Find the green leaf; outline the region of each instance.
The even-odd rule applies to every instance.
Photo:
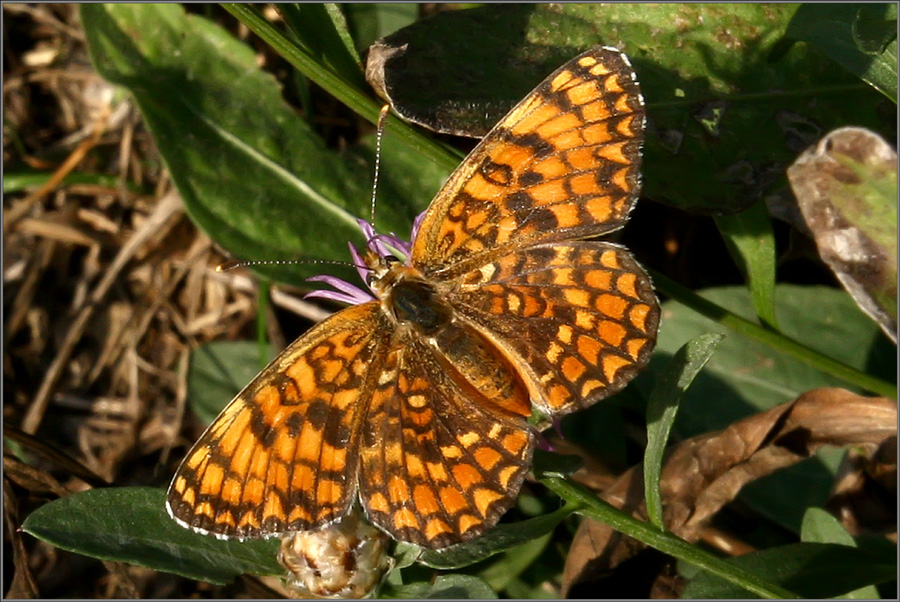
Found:
[[[720,334],[700,335],[688,342],[678,350],[661,376],[649,399],[647,410],[647,446],[644,457],[644,481],[646,506],[650,521],[660,529],[664,528],[659,482],[664,455],[670,432],[676,418],[680,401],[698,373],[709,360],[724,337]]]
[[[801,5],[791,21],[786,33],[787,37],[805,41],[811,44],[849,71],[870,84],[896,103],[897,99],[897,10],[894,4],[824,3]]]
[[[756,312],[762,322],[777,330],[774,307],[774,297],[776,264],[775,241],[771,220],[765,205],[760,202],[737,214],[715,217],[716,224],[732,257],[745,276]]]
[[[362,65],[342,13],[332,4],[295,3],[276,5],[284,17],[297,41],[308,55],[314,58],[321,64],[346,81],[351,82],[358,87],[365,86]]]
[[[236,342],[212,342],[198,348],[192,352],[188,374],[188,401],[192,409],[203,424],[210,424],[213,420],[236,395],[242,389],[255,377],[262,368],[259,362],[259,349],[257,343],[248,341]],[[275,357],[275,349],[269,346],[269,360]]]
[[[440,575],[431,583],[418,582],[406,585],[386,587],[381,593],[381,597],[408,599],[497,599],[497,594],[482,579],[469,575],[454,574],[456,575]]]
[[[397,212],[396,207],[414,206],[418,210],[424,210],[450,174],[447,169],[428,161],[423,161],[422,154],[408,145],[396,135],[396,131],[388,127],[383,133],[381,164],[379,179],[377,186],[376,222],[380,224],[402,222],[405,218],[405,214]],[[372,177],[375,154],[376,139],[373,134],[362,138],[358,144],[348,149],[346,156],[348,163],[360,179]],[[395,232],[403,239],[407,239],[410,231],[409,225]],[[369,216],[367,207],[365,216],[367,220]]]
[[[817,387],[846,387],[844,381],[814,368],[768,345],[732,334],[722,341],[714,355],[686,393],[681,405],[675,431],[681,439],[724,428],[736,420],[791,400],[804,392]],[[869,372],[890,382],[896,382],[895,349],[844,291],[820,286],[778,285],[775,296],[776,316],[785,336],[855,368]],[[635,379],[635,384],[648,396],[671,356],[687,341],[708,333],[730,333],[726,327],[677,302],[668,301],[662,304],[662,320],[654,356],[646,370]],[[701,291],[702,297],[718,306],[751,320],[756,313],[744,287],[718,287]],[[724,401],[714,404],[708,402],[712,399]]]
[[[455,569],[473,564],[494,555],[540,538],[552,531],[562,520],[578,509],[577,505],[569,504],[549,514],[515,523],[502,523],[496,526],[480,537],[439,550],[423,550],[418,562],[430,567],[445,570]]]
[[[507,551],[488,567],[479,572],[479,576],[496,592],[503,591],[507,586],[527,569],[542,553],[550,543],[552,536],[552,532],[548,532],[543,536],[534,539]]]
[[[236,576],[246,573],[261,575],[278,574],[283,572],[276,560],[278,540],[259,540],[243,542],[218,540],[214,537],[197,534],[176,524],[165,512],[165,491],[156,488],[138,487],[122,487],[88,490],[48,503],[31,513],[22,525],[24,531],[58,548],[103,560],[126,562],[211,583],[224,584],[231,582]]]
[[[763,578],[778,584],[808,598],[829,598],[841,595],[867,585],[890,581],[896,578],[896,558],[846,546],[832,544],[798,543],[747,554],[728,561]],[[743,598],[751,596],[748,592],[708,573],[703,573],[694,578],[682,594],[684,598]]]
[[[741,504],[753,509],[756,513],[792,532],[799,534],[803,518],[809,507],[825,505],[830,497],[834,481],[846,452],[842,449],[826,447],[817,451],[814,456],[796,464],[781,469],[744,485],[739,494],[738,499]]]
[[[879,374],[892,374],[889,380],[875,373],[870,374],[839,359],[831,357],[794,338],[759,326],[755,320],[744,317],[717,304],[686,288],[662,274],[651,269],[649,271],[658,290],[706,318],[711,320],[749,340],[763,344],[814,369],[827,373],[844,382],[867,391],[889,397],[897,397],[897,386],[893,377],[897,373],[893,366],[888,366],[885,360],[888,356],[882,352],[875,355],[873,359],[887,367],[891,367],[890,372],[880,369]]]
[[[394,564],[391,571],[398,571],[402,569],[413,565],[418,559],[422,552],[422,548],[414,544],[397,541],[392,554],[394,560]]]
[[[860,5],[851,28],[854,41],[861,51],[874,56],[883,53],[887,48],[889,44],[897,39],[897,13],[896,6],[884,6],[879,4]]]
[[[820,508],[810,507],[804,515],[801,530],[801,538],[803,542],[840,544],[845,546],[856,547],[856,542],[835,516]],[[876,599],[880,597],[877,588],[871,585],[849,592],[844,597],[854,599]]]
[[[355,218],[367,215],[370,176],[365,183],[353,178],[339,155],[327,149],[322,141],[282,98],[276,79],[257,68],[253,50],[204,18],[186,14],[179,5],[94,4],[82,6],[82,16],[92,58],[99,72],[110,81],[127,87],[134,97],[194,221],[213,238],[241,259],[347,258],[346,242],[363,240]],[[319,271],[318,265],[258,265],[257,270],[274,278],[300,284],[303,278]],[[404,233],[415,213],[409,208],[401,221],[383,224]],[[345,268],[337,275],[355,277],[352,269]]]
[[[732,564],[697,546],[691,544],[647,522],[641,521],[629,515],[598,498],[595,493],[578,483],[556,477],[551,477],[540,480],[543,484],[569,503],[581,506],[580,513],[587,517],[605,524],[614,529],[660,551],[685,561],[692,565],[714,573],[755,593],[769,597],[795,597],[790,591],[769,582],[750,571]]]
[[[822,508],[811,507],[806,512],[803,519],[801,531],[801,538],[803,542],[824,543],[832,543],[855,547],[855,543],[852,537],[841,524],[839,520]]]
[[[242,23],[259,36],[291,64],[307,77],[359,115],[373,123],[377,122],[382,104],[371,98],[368,90],[362,90],[342,79],[318,63],[289,40],[282,31],[262,17],[259,10],[251,4],[223,4],[224,8],[236,16]],[[435,163],[448,171],[454,168],[458,162],[443,146],[426,137],[393,115],[388,115],[386,128],[396,133],[397,137],[421,155],[422,159]]]
[[[417,3],[348,3],[339,5],[344,13],[357,48],[361,51],[367,49],[380,38],[390,35],[402,27],[409,25],[417,20],[420,7]]]

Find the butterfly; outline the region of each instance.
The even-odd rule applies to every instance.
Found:
[[[341,520],[358,502],[370,522],[398,540],[437,550],[482,535],[513,504],[529,469],[537,438],[528,420],[534,408],[554,418],[585,408],[621,389],[647,362],[656,338],[660,310],[649,277],[623,246],[589,239],[622,228],[637,198],[645,111],[637,80],[626,56],[614,48],[594,47],[554,71],[503,118],[457,168],[416,223],[410,244],[375,232],[369,224],[361,222],[368,243],[362,253],[353,252],[370,293],[331,277],[318,277],[338,290],[319,294],[354,303],[318,324],[291,344],[235,397],[194,445],[178,469],[168,491],[167,510],[180,525],[222,538],[268,537],[322,528]]]

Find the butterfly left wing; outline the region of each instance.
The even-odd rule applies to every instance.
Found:
[[[614,49],[596,47],[560,67],[517,105],[485,137],[448,180],[425,213],[412,244],[411,263],[429,277],[448,280],[510,249],[546,242],[584,238],[610,232],[622,226],[637,197],[640,185],[640,148],[643,136],[644,116],[643,101],[636,78],[626,56]]]
[[[185,527],[226,538],[258,537],[316,528],[337,520],[347,512],[357,493],[356,474],[360,425],[365,412],[364,404],[375,384],[367,375],[377,373],[382,347],[391,330],[375,301],[340,311],[319,324],[291,344],[232,401],[195,444],[175,474],[167,496],[168,513]]]

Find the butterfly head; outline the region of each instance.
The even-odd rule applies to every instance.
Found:
[[[359,218],[358,223],[366,239],[365,249],[361,252],[348,242],[354,265],[368,290],[363,289],[342,279],[326,275],[314,276],[306,280],[310,282],[323,282],[336,290],[318,290],[308,293],[305,298],[319,297],[356,305],[383,298],[387,289],[400,277],[400,273],[408,269],[411,252],[411,243],[401,239],[395,234],[377,234],[372,224],[365,220]],[[412,236],[414,237],[424,214],[420,214],[414,222]]]

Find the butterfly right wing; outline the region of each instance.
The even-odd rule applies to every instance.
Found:
[[[638,196],[645,109],[636,76],[626,56],[614,48],[596,47],[574,58],[551,74],[518,104],[484,138],[453,173],[425,213],[413,241],[411,262],[429,277],[447,281],[512,249],[547,242],[585,238],[610,232],[622,226]]]
[[[376,301],[344,309],[320,323],[290,345],[232,401],[195,444],[175,474],[166,499],[169,514],[183,526],[222,538],[240,538],[270,536],[292,531],[313,529],[337,520],[347,512],[357,493],[358,437],[373,383],[368,375],[376,373],[383,357],[383,346],[392,333]]]
[[[623,388],[648,362],[657,337],[660,310],[649,276],[624,247],[594,240],[544,244],[511,252],[447,285],[447,298],[461,319],[479,331],[513,362],[532,393],[532,402],[544,412],[556,416],[587,407]]]

